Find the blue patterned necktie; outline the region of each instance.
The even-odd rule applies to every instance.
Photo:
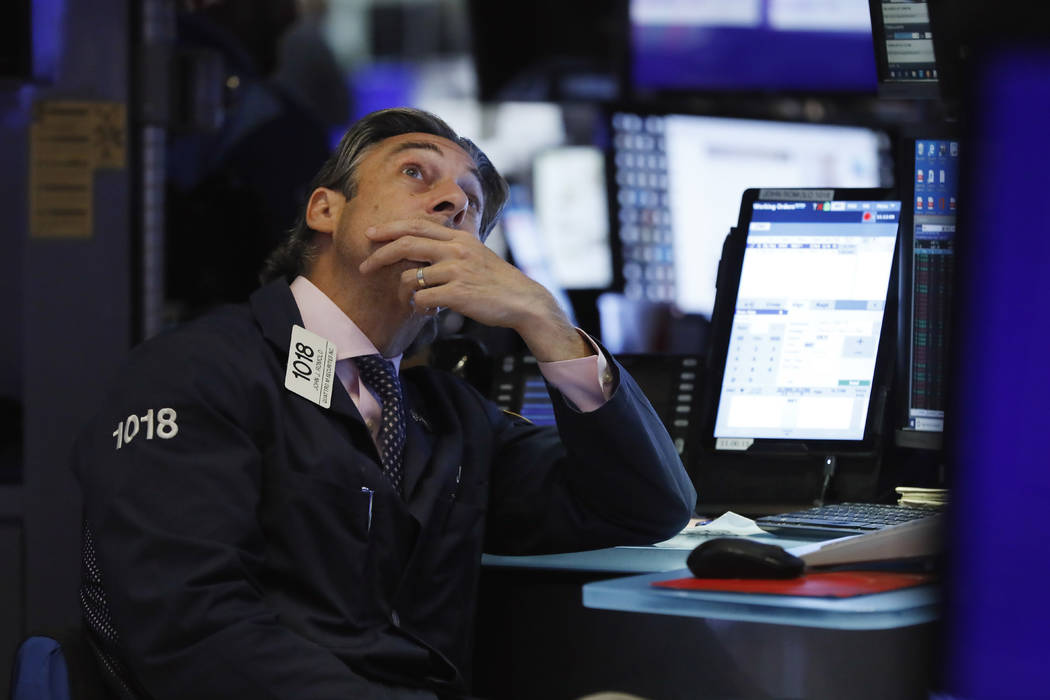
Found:
[[[363,382],[378,395],[382,405],[381,424],[377,442],[384,471],[396,489],[400,494],[403,471],[403,457],[406,434],[405,410],[401,385],[393,364],[377,354],[353,357]]]

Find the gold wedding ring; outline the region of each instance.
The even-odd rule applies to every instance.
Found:
[[[416,278],[419,289],[425,289],[427,286],[424,276],[424,265],[417,268]]]

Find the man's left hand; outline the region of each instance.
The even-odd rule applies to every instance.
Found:
[[[385,244],[375,250],[360,266],[360,272],[365,275],[384,267],[406,261],[418,262],[422,267],[426,287],[419,287],[418,266],[405,270],[401,275],[399,294],[405,303],[413,303],[417,309],[447,307],[482,324],[511,328],[519,333],[535,357],[541,361],[565,360],[593,354],[593,350],[580,336],[548,290],[492,251],[472,233],[453,229],[426,219],[411,219],[385,223],[367,230],[366,234],[372,241]]]

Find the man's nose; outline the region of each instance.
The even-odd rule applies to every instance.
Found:
[[[461,187],[453,181],[447,180],[440,183],[434,188],[431,206],[431,211],[446,217],[447,225],[451,227],[458,227],[465,217],[469,202],[469,198]]]

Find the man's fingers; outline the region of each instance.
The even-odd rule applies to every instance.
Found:
[[[448,277],[442,274],[442,269],[433,265],[422,263],[419,266],[405,271],[401,273],[401,281],[403,286],[412,291],[418,291],[442,284],[448,280]]]
[[[405,260],[419,261],[428,263],[433,262],[439,258],[441,243],[430,239],[408,236],[391,241],[372,252],[359,266],[359,270],[363,275],[380,268]]]
[[[450,240],[461,232],[425,219],[410,219],[386,222],[366,229],[365,234],[369,239],[376,242],[391,241],[407,236],[416,236],[441,240]]]

